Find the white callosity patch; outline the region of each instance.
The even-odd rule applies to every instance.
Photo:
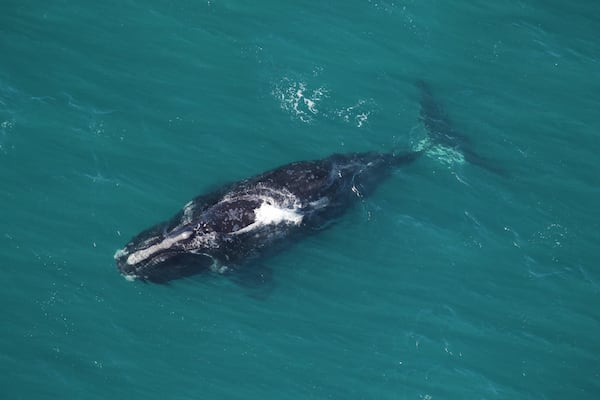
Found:
[[[200,234],[196,234],[192,240],[188,242],[189,244],[185,246],[187,250],[192,251],[198,249],[217,248],[219,247],[218,240],[218,234],[215,232],[207,232]]]
[[[182,240],[186,240],[192,235],[193,231],[185,231],[174,237],[167,237],[162,241],[145,249],[132,253],[127,259],[127,264],[132,265],[136,264],[147,259],[152,256],[159,251],[164,250],[171,248],[174,244]]]
[[[124,249],[120,249],[116,251],[113,257],[114,257],[115,261],[116,260],[128,254],[128,252]]]
[[[298,225],[302,222],[303,214],[299,211],[299,207],[290,208],[280,207],[269,201],[263,201],[259,207],[254,210],[255,218],[253,223],[233,233],[234,234],[239,234],[251,231],[257,228],[267,225],[275,225],[283,223],[287,224]]]

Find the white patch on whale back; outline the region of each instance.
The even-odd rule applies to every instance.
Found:
[[[258,208],[254,209],[255,218],[254,222],[239,230],[232,233],[235,234],[239,234],[251,231],[257,228],[267,225],[275,225],[283,223],[294,225],[300,225],[304,216],[297,207],[293,208],[281,208],[264,200]]]
[[[255,214],[255,223],[259,223],[263,225],[272,224],[276,224],[284,222],[297,225],[301,223],[303,216],[294,209],[282,209],[264,202],[259,208],[254,210]]]
[[[215,232],[209,232],[207,233],[199,234],[194,237],[186,248],[189,247],[190,250],[208,248],[219,248],[218,238],[218,234]]]
[[[162,241],[145,249],[132,253],[127,259],[127,264],[133,265],[145,260],[153,255],[159,251],[168,249],[178,242],[182,240],[186,240],[192,235],[193,231],[185,231],[174,237],[167,237]]]

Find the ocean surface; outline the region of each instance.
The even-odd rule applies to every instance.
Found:
[[[0,293],[0,399],[596,399],[600,398],[600,55],[600,2],[592,1],[521,0],[517,1],[262,1],[69,1],[1,0],[0,5]],[[140,230],[172,216],[192,197],[291,161],[322,158],[337,152],[407,150],[417,148],[427,133],[419,118],[418,79],[426,81],[458,131],[470,140],[472,149],[507,172],[499,175],[467,162],[452,150],[434,151],[396,172],[331,226],[259,262],[273,272],[268,283],[251,287],[209,272],[163,285],[127,281],[117,272],[112,255]]]

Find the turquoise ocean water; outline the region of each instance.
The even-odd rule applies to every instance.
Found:
[[[599,139],[600,125],[600,3],[593,1],[340,1],[69,1],[1,0],[0,11],[0,265],[2,269],[0,348],[0,397],[6,399],[58,398],[63,399],[596,399],[600,397]],[[126,281],[116,271],[112,254],[140,230],[169,217],[195,195],[287,162],[324,157],[336,152],[414,148],[426,134],[419,118],[417,79],[427,80],[458,130],[470,138],[476,151],[504,167],[506,178],[462,162],[456,154],[433,153],[398,171],[334,225],[263,261],[273,272],[268,289],[240,286],[227,277],[205,274],[160,285]]]

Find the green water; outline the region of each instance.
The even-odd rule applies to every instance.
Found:
[[[403,1],[290,2],[194,1],[4,1],[0,2],[0,260],[2,272],[0,347],[0,397],[8,399],[60,398],[65,399],[597,399],[600,395],[600,273],[597,253],[600,240],[599,140],[600,124],[600,3],[593,1]],[[506,168],[508,177],[501,177],[443,154],[432,154],[397,172],[333,226],[262,262],[273,271],[272,284],[259,295],[225,277],[201,275],[161,285],[125,281],[116,271],[112,255],[139,231],[170,216],[195,195],[287,162],[324,157],[335,152],[413,148],[424,136],[414,81],[427,80],[458,130],[470,138],[476,151]]]

